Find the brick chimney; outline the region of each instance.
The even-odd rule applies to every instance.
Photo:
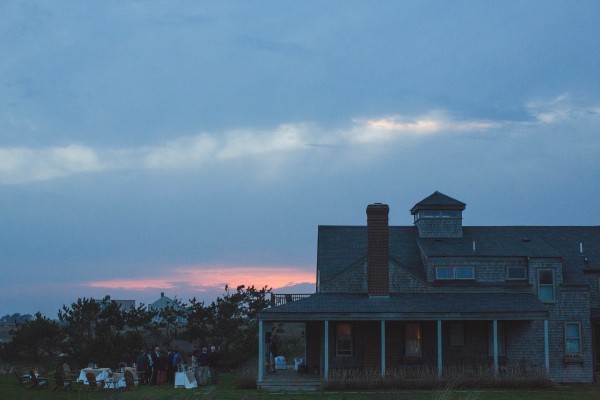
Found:
[[[389,282],[388,259],[389,250],[388,233],[388,219],[389,209],[388,205],[379,203],[368,205],[366,212],[367,212],[367,217],[368,249],[367,254],[367,276],[368,292],[369,296],[389,296]]]

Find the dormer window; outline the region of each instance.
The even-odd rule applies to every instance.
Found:
[[[474,272],[474,267],[436,267],[436,280],[471,280],[475,279]]]
[[[458,210],[422,210],[414,214],[414,223],[419,219],[424,218],[462,218],[462,212]]]

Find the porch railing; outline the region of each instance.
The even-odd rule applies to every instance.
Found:
[[[275,294],[271,293],[271,307],[273,307],[281,305],[286,304],[306,298],[312,296],[312,294]]]

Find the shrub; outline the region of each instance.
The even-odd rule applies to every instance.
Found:
[[[236,371],[235,384],[236,389],[257,389],[256,380],[258,371],[257,368],[257,359],[252,359],[245,362],[243,366]]]
[[[379,369],[332,369],[329,380],[324,385],[324,390],[362,390],[385,389],[439,389],[446,391],[450,388],[454,389],[477,388],[532,388],[549,387],[553,385],[552,381],[547,377],[543,369],[531,366],[517,365],[503,369],[496,380],[492,366],[483,365],[457,365],[446,367],[442,377],[438,377],[437,368],[429,366],[407,366],[388,371],[383,378]]]

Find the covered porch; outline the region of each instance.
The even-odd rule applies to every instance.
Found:
[[[400,369],[429,369],[442,379],[447,369],[462,365],[488,365],[495,377],[499,377],[508,363],[516,363],[528,360],[545,371],[549,371],[548,325],[548,313],[534,296],[527,294],[492,294],[493,301],[485,305],[476,302],[472,294],[421,294],[391,295],[385,298],[373,298],[357,295],[320,294],[288,304],[265,310],[259,315],[259,365],[257,381],[258,388],[267,389],[271,381],[288,382],[290,386],[302,381],[325,382],[341,370],[365,370],[376,371],[383,378]],[[304,374],[292,371],[272,377],[265,368],[267,353],[264,333],[274,321],[293,321],[306,323],[306,354]],[[489,310],[490,304],[503,310]],[[462,302],[466,311],[458,311]]]

